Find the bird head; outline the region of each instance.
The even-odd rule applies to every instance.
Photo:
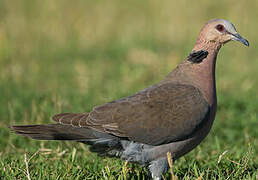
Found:
[[[247,46],[249,46],[249,42],[244,38],[237,33],[236,29],[232,23],[226,20],[222,19],[214,19],[207,22],[202,29],[200,33],[199,40],[202,41],[209,42],[213,42],[222,45],[232,40],[241,42],[243,44]]]

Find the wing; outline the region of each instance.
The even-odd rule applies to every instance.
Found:
[[[116,136],[126,138],[133,141],[153,145],[157,145],[182,140],[190,136],[207,118],[209,114],[209,106],[199,89],[192,86],[172,83],[166,83],[159,85],[153,86],[138,93],[132,96],[98,106],[94,108],[92,112],[84,114],[60,114],[53,117],[54,120],[65,124],[69,123],[75,126],[86,127],[90,128]]]

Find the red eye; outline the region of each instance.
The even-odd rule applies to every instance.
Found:
[[[221,32],[225,30],[223,29],[225,29],[223,25],[220,24],[216,26],[216,29]]]

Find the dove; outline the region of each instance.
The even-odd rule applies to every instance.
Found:
[[[200,31],[198,38],[192,50],[186,58],[166,77],[159,82],[133,95],[126,97],[94,107],[91,112],[77,113],[63,113],[55,115],[52,118],[56,123],[41,125],[33,125],[9,126],[17,134],[39,140],[65,140],[76,141],[90,145],[90,151],[97,153],[101,156],[117,157],[129,162],[133,162],[147,167],[152,178],[155,179],[161,179],[163,175],[169,168],[167,153],[170,152],[174,161],[192,150],[203,141],[210,131],[215,117],[217,105],[215,74],[215,68],[217,56],[220,49],[223,45],[230,41],[238,41],[249,47],[249,42],[238,34],[233,24],[226,20],[222,19],[214,19],[207,22]]]

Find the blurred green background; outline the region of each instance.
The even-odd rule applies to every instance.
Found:
[[[190,153],[176,162],[174,166],[174,172],[180,179],[187,178],[193,179],[201,176],[205,179],[236,179],[240,178],[253,179],[257,178],[258,122],[257,114],[258,108],[258,38],[257,30],[258,26],[258,1],[231,0],[225,1],[189,1],[185,0],[177,1],[168,0],[158,1],[136,0],[124,1],[118,0],[80,1],[58,1],[46,0],[42,1],[28,0],[15,1],[1,0],[0,5],[0,138],[0,179],[26,179],[26,167],[24,161],[24,154],[31,158],[28,168],[32,179],[147,179],[146,170],[136,165],[128,165],[121,171],[123,162],[107,158],[99,158],[94,154],[90,153],[84,145],[76,143],[60,142],[41,142],[19,137],[11,133],[7,127],[11,124],[24,124],[51,123],[50,117],[56,113],[63,112],[83,112],[88,111],[94,106],[132,94],[162,79],[170,72],[186,57],[191,50],[202,26],[205,22],[213,18],[223,18],[231,21],[242,36],[249,40],[250,44],[249,49],[236,42],[231,42],[222,48],[218,56],[216,75],[218,99],[218,113],[212,131],[203,143]]]

